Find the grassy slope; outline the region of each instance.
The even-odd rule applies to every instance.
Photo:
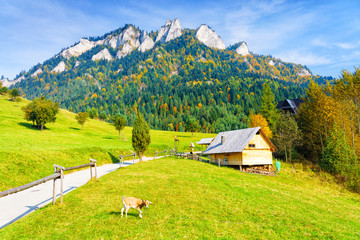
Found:
[[[29,102],[25,100],[19,103],[9,101],[7,97],[0,96],[0,191],[25,184],[53,173],[53,164],[58,164],[67,167],[87,163],[91,157],[98,160],[101,164],[116,161],[119,154],[128,154],[132,152],[131,139],[131,134],[132,128],[126,127],[124,131],[128,141],[120,141],[116,130],[111,124],[95,120],[91,120],[85,123],[83,130],[75,119],[75,114],[64,110],[61,110],[55,123],[47,124],[48,130],[40,131],[31,127],[31,123],[27,122],[23,119],[23,114],[21,107]],[[195,133],[193,139],[190,133],[178,133],[152,130],[151,135],[152,143],[151,143],[147,154],[152,155],[156,151],[162,151],[168,146],[173,147],[174,134],[180,139],[180,150],[188,150],[189,143],[197,141],[204,137],[214,136],[214,135]]]
[[[359,196],[345,191],[335,184],[328,182],[309,171],[298,168],[294,171],[284,163],[281,173],[275,177],[252,175],[228,168],[219,168],[214,165],[188,160],[168,158],[145,162],[117,170],[64,196],[64,205],[49,205],[24,218],[0,231],[0,239],[26,238],[31,239],[175,239],[181,238],[190,239],[206,239],[220,238],[233,239],[358,239],[360,232],[360,209]],[[148,199],[154,203],[143,211],[143,219],[139,219],[137,211],[131,209],[127,219],[120,217],[121,199],[123,195]]]

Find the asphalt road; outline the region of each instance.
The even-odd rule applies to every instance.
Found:
[[[21,218],[42,207],[52,202],[53,186],[53,180],[33,187],[17,193],[0,198],[0,229],[5,227]],[[63,187],[64,195],[87,183],[90,179],[90,172],[89,167],[85,169],[64,175],[64,183]],[[97,167],[97,178],[114,171],[120,167],[119,162],[114,164],[108,164]],[[138,159],[134,160],[124,161],[122,168],[138,162]],[[58,198],[60,195],[60,180],[56,180],[56,192]],[[145,161],[153,159],[153,157],[143,157],[144,162]],[[60,199],[56,200],[60,202]]]

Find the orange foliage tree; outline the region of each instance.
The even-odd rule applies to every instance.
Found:
[[[268,138],[272,138],[273,134],[268,125],[268,123],[264,117],[260,114],[250,115],[250,127],[261,127],[261,128],[265,134]]]

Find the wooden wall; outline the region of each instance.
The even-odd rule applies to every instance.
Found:
[[[226,158],[228,165],[263,165],[272,164],[272,153],[269,145],[265,139],[261,134],[257,134],[250,140],[249,144],[255,144],[255,148],[248,145],[245,148],[243,152],[237,153],[232,153],[216,154],[210,155],[211,158],[224,160],[222,159]],[[221,164],[223,165],[224,163],[222,160]]]

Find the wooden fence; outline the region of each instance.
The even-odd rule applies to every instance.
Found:
[[[90,177],[92,180],[93,173],[92,168],[95,168],[95,181],[97,178],[97,168],[96,170],[97,164],[96,166],[97,161],[93,159],[90,159],[90,163],[72,167],[67,168],[55,164],[53,165],[54,169],[54,174],[51,175],[40,179],[25,185],[7,190],[2,192],[0,192],[0,198],[11,194],[26,190],[27,189],[40,184],[44,183],[48,181],[53,180],[53,204],[55,204],[56,200],[56,195],[55,190],[56,184],[55,184],[57,179],[61,179],[60,186],[60,203],[64,202],[63,201],[63,187],[64,171],[68,171],[72,170],[86,167],[90,166]]]
[[[133,157],[133,165],[135,163],[136,153],[133,153],[133,154],[122,156],[124,155],[119,155],[120,167],[124,166],[123,165],[124,158],[131,157]]]
[[[86,167],[90,167],[90,179],[94,178],[93,177],[93,172],[92,168],[94,168],[95,180],[97,179],[97,160],[93,159],[89,159],[90,163],[80,165],[66,168],[62,166],[54,164],[54,174],[37,180],[22,186],[17,187],[1,192],[0,193],[0,198],[5,196],[19,192],[46,182],[52,180],[53,180],[53,205],[56,201],[56,180],[60,179],[60,203],[64,202],[63,201],[63,188],[64,172],[67,171],[78,169]],[[122,167],[124,158],[131,157],[133,158],[133,163],[135,163],[136,153],[131,154],[123,156],[124,155],[119,155],[120,162],[120,166]],[[168,151],[167,149],[161,152],[155,152],[155,157],[159,154],[165,153],[165,157]],[[171,154],[175,155],[175,151],[170,149],[170,157]]]
[[[159,152],[155,151],[154,159],[156,159],[156,158],[160,153],[160,156],[163,152],[165,157],[166,156],[168,151],[166,148],[164,151]]]

